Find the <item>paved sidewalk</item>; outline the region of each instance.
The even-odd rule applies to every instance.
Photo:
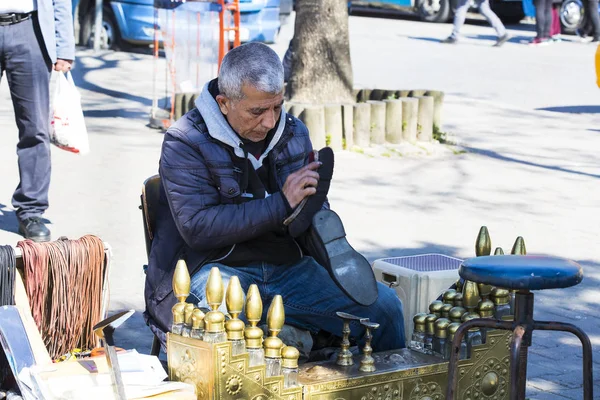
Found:
[[[493,245],[509,250],[517,235],[524,236],[529,252],[577,259],[584,267],[584,283],[572,289],[536,293],[536,318],[573,322],[587,331],[597,354],[600,343],[600,256],[597,249],[600,226],[600,161],[600,109],[593,74],[593,47],[575,43],[562,43],[545,48],[531,48],[511,42],[501,49],[492,49],[489,27],[465,26],[466,42],[460,46],[442,46],[431,39],[447,37],[450,25],[352,17],[351,24],[352,54],[357,85],[386,88],[427,88],[447,90],[443,127],[459,141],[467,153],[424,156],[370,158],[360,154],[347,152],[336,154],[336,167],[330,197],[332,207],[342,216],[351,242],[371,260],[385,256],[438,252],[459,257],[472,257],[479,226],[488,225]],[[138,313],[118,331],[117,344],[148,353],[152,339],[140,316],[144,307],[142,266],[146,261],[139,200],[142,181],[157,171],[162,134],[146,127],[151,99],[152,59],[141,54],[79,51],[74,78],[82,93],[92,150],[85,158],[53,148],[53,170],[48,217],[54,236],[78,237],[92,232],[113,246],[114,260],[111,281],[111,310],[134,308]],[[581,350],[574,338],[560,334],[536,333],[530,355],[528,393],[534,399],[581,399]],[[18,177],[15,150],[17,135],[5,78],[0,85],[0,243],[17,244],[17,222],[9,202]],[[595,391],[600,397],[600,357],[595,357]],[[289,40],[289,29],[275,47],[282,55]],[[531,32],[513,31],[515,35],[531,36]]]

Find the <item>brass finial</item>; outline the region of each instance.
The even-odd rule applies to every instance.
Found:
[[[444,304],[449,304],[454,305],[454,300],[456,293],[457,293],[455,289],[449,289],[445,291],[443,295],[443,300]]]
[[[360,364],[359,370],[363,372],[374,372],[376,369],[374,364],[375,360],[372,356],[372,352],[373,350],[371,346],[372,335],[372,331],[379,327],[378,323],[371,322],[367,320],[364,320],[360,322],[365,328],[365,345],[363,349],[363,357]]]
[[[479,295],[479,291],[478,286],[475,282],[471,281],[465,281],[463,289],[463,305],[467,310],[471,311],[476,308],[480,300]]]
[[[462,293],[462,289],[464,281],[463,279],[459,277],[455,283],[456,291]]]
[[[184,317],[185,303],[176,303],[172,308],[173,320],[173,324],[183,324],[185,319]]]
[[[265,353],[265,357],[276,358],[281,357],[281,349],[283,346],[282,340],[277,337],[283,326],[285,317],[283,301],[281,295],[276,295],[273,300],[268,310],[267,319],[267,324],[269,332],[269,336],[264,341]]]
[[[246,328],[244,333],[246,341],[246,348],[258,348],[262,347],[263,330],[256,326],[261,319],[263,306],[258,287],[256,284],[252,284],[247,292],[246,309],[245,314],[250,326]]]
[[[467,313],[466,309],[462,307],[454,307],[450,310],[449,314],[450,320],[453,322],[460,322],[463,315]]]
[[[441,310],[444,304],[442,301],[436,300],[432,302],[429,307],[429,310],[431,314],[435,314],[438,318],[441,317]]]
[[[488,230],[486,226],[482,226],[477,237],[475,248],[476,255],[477,257],[482,256],[489,256],[491,253],[491,242]]]
[[[511,251],[512,256],[513,255],[527,255],[525,243],[523,237],[519,236],[516,240]]]
[[[454,298],[454,306],[457,307],[463,307],[463,295],[461,292],[457,292]]]
[[[244,334],[245,324],[238,317],[243,310],[244,298],[243,290],[238,277],[236,276],[232,276],[229,281],[226,293],[226,304],[229,315],[231,315],[231,319],[225,322],[225,327],[227,334],[229,340],[239,340],[244,339]]]
[[[217,333],[225,331],[224,325],[225,317],[223,313],[217,310],[223,301],[223,284],[221,274],[217,267],[213,267],[210,272],[209,275],[206,288],[206,297],[210,307],[211,311],[207,313],[204,319],[205,325],[205,330],[210,333]]]
[[[493,286],[488,284],[478,283],[477,286],[478,286],[479,294],[481,298],[483,301],[488,299],[490,295],[493,288]]]
[[[504,255],[504,252],[502,248],[501,247],[497,247],[495,250],[494,255]]]
[[[488,318],[493,317],[494,313],[494,302],[490,300],[486,300],[479,303],[477,310],[478,314],[483,318]]]
[[[205,314],[199,309],[197,308],[193,310],[192,317],[192,328],[195,329],[204,329],[204,320]]]
[[[299,350],[292,346],[285,346],[281,349],[282,365],[283,368],[298,368],[298,360],[300,355]]]
[[[434,328],[435,321],[439,318],[434,314],[428,314],[426,317],[426,332],[431,335],[433,335],[435,331],[435,326]]]
[[[174,294],[178,301],[182,303],[186,300],[190,293],[190,275],[187,266],[186,262],[182,259],[177,262],[173,277],[172,285]]]
[[[446,338],[447,336],[447,329],[450,323],[449,319],[443,318],[439,318],[435,323],[435,336],[439,338]]]
[[[426,328],[426,322],[427,314],[423,313],[419,313],[414,315],[413,319],[414,325],[414,331],[417,332],[425,332]]]
[[[453,305],[449,304],[444,304],[441,310],[442,319],[443,318],[449,318],[449,313],[450,311],[453,307]]]

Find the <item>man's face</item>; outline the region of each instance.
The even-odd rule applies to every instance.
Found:
[[[242,92],[244,96],[241,100],[233,100],[219,94],[216,99],[221,111],[226,117],[233,130],[243,138],[254,142],[258,142],[265,139],[269,131],[274,128],[280,116],[283,103],[283,92],[278,94],[274,94],[262,92],[250,85],[244,84],[242,87]]]

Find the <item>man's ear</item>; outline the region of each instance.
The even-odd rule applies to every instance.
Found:
[[[216,100],[222,113],[227,116],[231,103],[231,102],[228,98],[221,94],[217,95]]]

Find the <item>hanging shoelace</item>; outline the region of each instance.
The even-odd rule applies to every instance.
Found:
[[[103,242],[96,236],[88,235],[76,240],[63,239],[52,242],[38,243],[28,240],[19,242],[17,246],[22,249],[26,290],[30,303],[33,317],[52,358],[57,358],[75,348],[90,349],[98,345],[98,340],[91,329],[101,319],[102,291],[105,256]]]
[[[16,270],[16,262],[14,250],[11,246],[0,246],[0,306],[9,305],[14,305],[14,286]]]

